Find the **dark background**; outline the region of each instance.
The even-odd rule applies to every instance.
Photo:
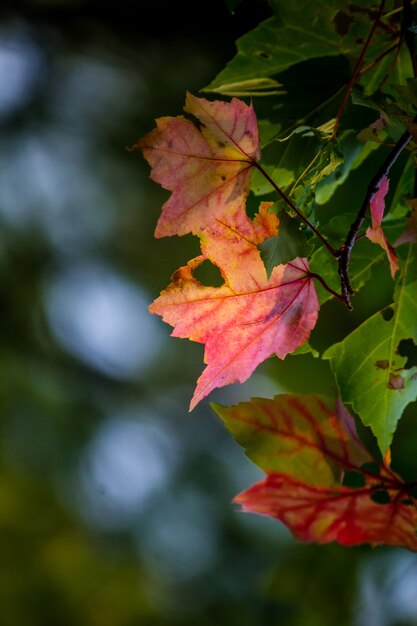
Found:
[[[149,168],[140,156],[125,149],[152,128],[156,116],[181,114],[185,90],[195,93],[207,84],[234,54],[234,40],[270,14],[266,3],[246,0],[232,17],[221,0],[205,3],[120,0],[116,2],[29,1],[1,3],[0,17],[0,626],[308,626],[395,626],[417,624],[417,567],[414,555],[402,550],[343,549],[336,546],[316,547],[297,544],[278,522],[238,513],[230,502],[234,495],[260,477],[260,472],[243,456],[204,401],[191,415],[187,409],[195,382],[202,368],[202,346],[169,338],[170,329],[146,311],[148,305],[168,283],[170,274],[198,251],[193,237],[153,240],[153,230],[166,193],[148,180]],[[263,364],[246,384],[217,391],[210,399],[227,403],[296,388],[303,357],[286,360],[284,369],[271,360]],[[311,391],[326,390],[327,381],[311,378]]]

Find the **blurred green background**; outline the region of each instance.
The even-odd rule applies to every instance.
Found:
[[[149,168],[139,154],[125,149],[152,128],[155,116],[181,114],[185,89],[198,93],[234,54],[234,40],[268,15],[267,3],[245,0],[233,16],[221,0],[203,4],[157,0],[120,0],[116,2],[31,0],[3,2],[0,8],[0,408],[0,626],[324,626],[401,626],[417,624],[417,565],[414,555],[401,550],[344,549],[336,546],[316,547],[297,544],[279,523],[237,512],[230,499],[261,476],[225,431],[205,401],[190,415],[187,410],[194,384],[202,368],[202,346],[169,338],[170,329],[146,311],[174,270],[197,252],[197,241],[190,237],[153,240],[153,230],[166,193],[148,179]],[[210,399],[228,403],[296,388],[301,374],[313,391],[325,391],[332,385],[326,363],[308,373],[310,356],[264,363],[246,384],[217,391]]]

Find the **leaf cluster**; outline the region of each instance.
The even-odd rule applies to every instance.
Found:
[[[185,116],[158,119],[156,128],[136,144],[152,167],[152,178],[172,193],[163,208],[155,233],[157,237],[191,233],[199,238],[201,254],[176,271],[170,284],[149,308],[174,327],[173,335],[205,344],[204,368],[191,403],[191,409],[215,388],[246,380],[264,359],[311,351],[330,364],[334,376],[335,397],[283,396],[216,410],[238,441],[268,477],[236,498],[245,509],[278,517],[303,541],[402,545],[416,551],[417,514],[414,483],[406,483],[390,468],[391,446],[398,422],[406,406],[417,399],[417,367],[412,359],[417,350],[416,153],[417,62],[415,55],[411,2],[347,2],[303,0],[296,5],[271,0],[273,16],[237,41],[237,54],[204,90],[222,101],[186,95]],[[340,326],[338,339],[324,344],[316,339],[322,310],[332,301],[351,310],[355,293],[365,294],[376,289],[384,296],[370,300],[352,325]],[[374,433],[382,458],[371,456],[356,435],[354,423],[344,404]],[[221,285],[204,285],[197,277],[198,268],[208,261],[221,273]]]

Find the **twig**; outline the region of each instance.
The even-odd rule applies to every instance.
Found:
[[[399,53],[400,55],[401,46],[404,40],[403,36],[401,35],[399,43],[395,52],[395,54],[387,71],[384,77],[379,84],[376,90],[376,91],[380,91],[393,72],[395,68],[398,61]]]
[[[378,12],[366,41],[363,47],[345,91],[343,98],[338,110],[332,136],[332,140],[336,138],[340,119],[349,97],[350,92],[355,81],[372,38],[380,19],[384,8],[385,0],[382,0]]]
[[[403,134],[388,155],[372,179],[369,185],[363,202],[355,220],[351,226],[345,242],[337,252],[336,256],[339,262],[338,272],[340,277],[341,283],[342,298],[349,309],[353,309],[350,298],[354,293],[350,283],[349,272],[349,266],[352,249],[358,237],[358,232],[362,225],[368,208],[374,195],[378,190],[384,177],[386,177],[399,156],[409,143],[411,139],[411,133],[407,130]],[[402,35],[409,51],[415,77],[417,77],[417,61],[415,56],[414,35],[410,30],[412,23],[412,13],[410,0],[403,0],[403,18]],[[417,122],[417,115],[413,121]]]
[[[284,193],[269,175],[263,167],[257,162],[253,159],[253,165],[257,168],[267,181],[271,184],[274,189],[291,209],[311,230],[321,241],[333,257],[336,257],[337,252],[328,242],[323,236],[313,225],[297,208],[293,203]]]
[[[401,44],[401,37],[398,42],[391,46],[379,55],[367,65],[359,70],[358,75],[361,76],[367,72],[380,62],[386,56],[390,53],[398,48]]]
[[[332,289],[326,282],[323,277],[318,274],[311,272],[310,271],[309,276],[318,280],[321,284],[325,290],[326,290],[336,298],[345,304],[345,300],[343,296]]]
[[[403,134],[382,164],[372,179],[369,185],[363,202],[355,220],[352,224],[346,239],[344,243],[336,253],[339,263],[338,272],[340,277],[341,283],[342,298],[349,310],[353,309],[350,298],[354,293],[351,286],[349,275],[349,268],[351,253],[356,240],[358,232],[362,225],[365,218],[366,212],[374,195],[378,190],[383,178],[388,175],[390,170],[401,153],[406,147],[411,139],[411,133],[407,130]]]

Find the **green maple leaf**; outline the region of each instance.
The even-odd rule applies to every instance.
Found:
[[[393,305],[387,309],[377,312],[343,340],[326,351],[323,358],[330,360],[342,398],[346,403],[350,403],[365,425],[370,426],[377,439],[381,451],[385,452],[390,445],[398,422],[405,407],[417,397],[417,367],[406,368],[406,358],[399,353],[400,342],[405,339],[412,339],[417,346],[417,263],[416,244],[408,246],[402,268],[402,274],[395,290]]]

